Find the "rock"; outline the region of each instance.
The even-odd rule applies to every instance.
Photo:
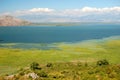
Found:
[[[10,75],[6,77],[5,80],[12,80],[14,77],[14,75]]]
[[[36,74],[34,73],[30,73],[25,76],[27,76],[33,78],[31,79],[36,79],[40,77]]]

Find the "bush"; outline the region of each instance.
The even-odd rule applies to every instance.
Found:
[[[39,76],[42,77],[48,77],[47,73],[43,71],[40,72],[36,74]]]
[[[109,65],[109,62],[105,59],[103,60],[101,60],[97,61],[97,65],[100,66],[105,65]]]
[[[82,66],[82,63],[78,62],[80,63],[77,63],[77,66],[80,67]]]
[[[20,72],[19,75],[23,76],[25,73],[24,72]]]
[[[84,65],[86,66],[84,67],[88,67],[88,63],[86,61]]]
[[[51,63],[49,63],[45,66],[48,67],[52,67],[54,65]]]
[[[31,70],[41,69],[40,67],[39,69],[39,64],[35,62],[34,62],[31,64],[30,65]]]

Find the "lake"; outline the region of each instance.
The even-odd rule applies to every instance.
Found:
[[[46,27],[46,26],[41,27],[43,26],[37,27],[39,26],[28,26],[14,27],[10,26],[12,27],[0,27],[0,42],[3,43],[49,43],[66,42],[75,42],[79,41],[95,39],[99,39],[112,36],[119,36],[120,34],[120,24],[82,24],[78,26],[53,26],[55,27],[50,26]]]

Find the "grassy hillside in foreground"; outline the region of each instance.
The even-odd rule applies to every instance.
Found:
[[[75,62],[76,63],[71,62],[57,63],[49,63],[42,65],[38,65],[40,64],[33,62],[35,63],[30,64],[30,66],[28,67],[19,69],[18,71],[11,75],[5,74],[7,75],[2,75],[0,78],[0,80],[120,80],[120,65],[111,65],[107,64],[97,65],[91,65],[87,63]],[[106,63],[105,60],[100,60],[102,61]],[[99,60],[97,63],[100,62]]]
[[[92,71],[94,67],[95,67],[96,61],[104,59],[108,60],[111,65],[110,68],[115,65],[116,66],[120,64],[119,60],[120,58],[120,40],[109,40],[102,42],[98,43],[94,42],[86,42],[82,44],[76,43],[78,44],[64,44],[66,43],[57,44],[57,49],[44,50],[34,49],[23,49],[5,48],[0,48],[0,75],[7,74],[16,74],[17,71],[21,68],[29,67],[29,66],[32,62],[36,62],[40,64],[42,66],[46,65],[48,63],[52,63],[56,65],[54,66],[57,66],[57,64],[61,65],[61,67],[54,67],[52,72],[52,70],[50,70],[51,75],[52,73],[59,74],[59,72],[63,71],[67,69],[68,69],[68,72],[70,71],[70,73],[71,76],[75,70],[76,75],[78,72],[80,70],[75,68],[80,68],[80,67],[74,65],[75,63],[79,63],[79,62],[84,64],[86,63],[89,65],[93,65],[95,66],[91,66],[84,68],[82,68],[83,73],[85,68],[85,72]],[[66,63],[68,63],[73,64],[70,66],[74,69],[73,70],[68,66],[68,68],[66,67]],[[102,69],[98,67],[98,68],[97,67],[94,69],[100,69],[98,71],[104,70],[104,66]],[[49,69],[46,69],[45,67],[44,71],[46,72],[48,71],[49,73]],[[116,72],[114,73],[114,70],[110,69],[112,70],[112,74],[117,74]],[[103,74],[105,78],[105,75],[107,75],[101,72],[100,72],[101,76]],[[67,76],[65,80],[71,80]],[[93,77],[97,76],[98,75],[94,73]],[[57,71],[55,72],[53,71],[57,69]],[[98,80],[96,79],[90,79],[93,80]],[[81,79],[84,80],[88,80],[86,79]],[[112,79],[115,80],[119,80],[117,79]],[[102,79],[102,80],[106,80],[106,79]],[[89,68],[91,69],[87,70]],[[85,74],[84,77],[86,77]],[[80,73],[82,73],[81,71]],[[98,76],[100,76],[99,74]],[[116,76],[118,75],[114,75]],[[49,79],[48,77],[47,79]]]

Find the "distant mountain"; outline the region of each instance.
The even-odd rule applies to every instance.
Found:
[[[30,25],[31,23],[27,21],[16,18],[12,16],[7,16],[9,15],[5,16],[0,16],[0,26],[19,26]]]

